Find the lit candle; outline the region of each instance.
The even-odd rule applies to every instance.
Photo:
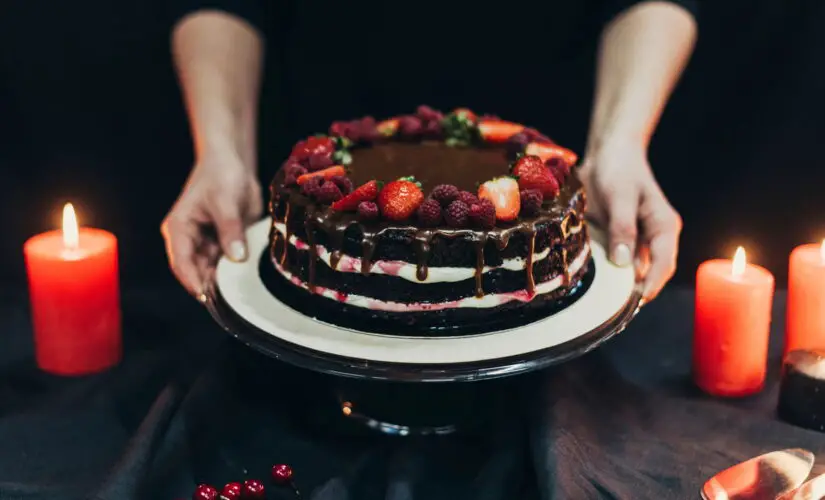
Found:
[[[762,267],[747,263],[744,248],[738,247],[733,260],[721,259],[707,261],[701,264],[697,270],[693,354],[693,374],[695,382],[701,389],[712,395],[732,397],[746,396],[760,391],[764,384],[767,364],[769,332],[774,284],[774,276]]]
[[[789,261],[788,290],[786,317],[785,354],[797,349],[825,349],[825,240],[820,244],[808,244],[797,247],[792,251]]]
[[[115,365],[121,358],[121,319],[119,289],[117,241],[113,234],[99,229],[79,228],[72,204],[64,206],[62,229],[36,235],[25,242],[24,251],[29,285],[36,358],[39,367],[45,371],[61,375],[80,375],[98,372]]]

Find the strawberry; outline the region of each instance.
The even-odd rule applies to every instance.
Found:
[[[291,154],[291,158],[300,161],[308,160],[312,156],[318,156],[331,155],[335,150],[335,143],[332,138],[324,136],[312,136],[303,141],[298,142],[294,147]]]
[[[405,220],[412,216],[424,200],[424,195],[417,181],[412,177],[405,177],[389,183],[380,191],[377,202],[381,212],[386,219],[397,221]]]
[[[539,157],[534,155],[528,155],[522,157],[514,163],[512,170],[512,174],[518,178],[518,185],[523,190],[538,190],[545,198],[555,198],[559,193],[559,182],[553,174]]]
[[[478,127],[482,137],[486,142],[500,143],[504,143],[511,137],[518,134],[524,130],[524,126],[516,123],[499,120],[483,120],[479,122]]]
[[[517,218],[520,208],[520,197],[519,186],[516,180],[512,177],[498,177],[484,183],[479,187],[478,194],[478,198],[489,200],[495,208],[496,216],[496,220],[507,221],[512,221]]]
[[[559,157],[563,159],[565,163],[572,166],[576,163],[578,156],[573,151],[554,144],[536,142],[532,142],[525,148],[525,154],[539,156],[544,162],[555,157]]]
[[[393,118],[379,122],[376,126],[377,131],[383,136],[387,137],[392,136],[397,132],[399,124],[399,118]]]
[[[319,177],[326,180],[336,176],[341,176],[345,175],[345,170],[343,166],[339,165],[335,165],[324,169],[300,175],[297,179],[297,184],[302,185],[312,178]]]
[[[477,115],[474,112],[467,108],[457,108],[451,113],[461,118],[465,118],[471,122],[476,123],[478,119]]]
[[[352,211],[356,210],[359,204],[364,201],[372,201],[376,199],[381,188],[381,183],[375,180],[371,180],[356,189],[341,199],[332,204],[332,209],[340,211]]]

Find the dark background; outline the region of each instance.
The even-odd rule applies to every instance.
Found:
[[[0,6],[0,214],[2,278],[23,279],[22,243],[31,234],[58,226],[63,202],[74,201],[82,223],[114,230],[120,239],[124,283],[169,281],[158,225],[176,196],[192,162],[188,130],[170,59],[168,6],[159,0],[141,2],[8,0]],[[797,244],[825,238],[825,172],[821,145],[825,136],[825,31],[825,3],[818,1],[713,1],[702,7],[698,48],[665,114],[651,147],[651,161],[664,189],[685,220],[677,281],[690,282],[701,259],[730,255],[737,244],[745,244],[751,257],[785,280],[788,252]],[[277,66],[269,64],[269,80],[263,106],[261,174],[266,181],[287,150],[310,123],[323,132],[331,110],[291,109],[288,89],[273,84]],[[556,114],[549,135],[581,152],[588,113],[585,104]],[[564,86],[566,95],[549,94],[535,100],[535,112],[542,112],[545,100],[589,104],[592,82],[583,80]],[[395,94],[406,96],[396,109],[375,109],[374,114],[403,112],[428,98],[399,83]],[[514,119],[505,95],[480,109]],[[478,106],[450,95],[430,104]],[[557,81],[566,78],[547,66],[534,75]],[[492,70],[484,78],[513,78]]]

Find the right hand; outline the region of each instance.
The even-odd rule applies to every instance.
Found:
[[[263,209],[261,188],[253,166],[244,164],[235,152],[222,152],[205,157],[195,165],[180,195],[163,222],[161,228],[171,269],[176,277],[189,292],[200,298],[221,253],[234,261],[245,261],[249,254],[245,237],[245,228],[260,217]]]

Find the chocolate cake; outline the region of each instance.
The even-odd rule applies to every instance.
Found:
[[[529,311],[545,315],[570,299],[591,266],[586,223],[584,219],[585,195],[575,172],[576,155],[529,127],[460,109],[446,115],[423,105],[414,114],[377,122],[371,118],[333,123],[328,135],[311,137],[298,143],[271,183],[271,244],[266,266],[273,266],[279,285],[271,288],[307,313],[324,320],[349,326],[379,321],[388,327],[395,325],[426,329],[495,322]]]

